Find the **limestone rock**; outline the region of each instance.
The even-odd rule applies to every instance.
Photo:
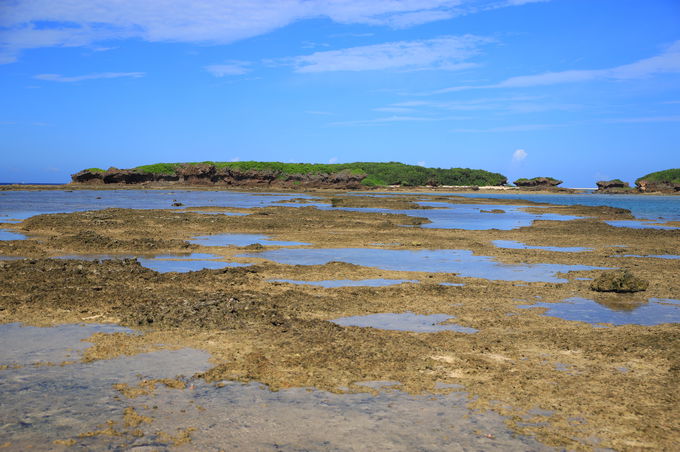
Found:
[[[599,277],[592,281],[590,286],[593,291],[604,292],[630,293],[643,291],[647,289],[649,285],[649,282],[638,277],[637,277],[627,270],[619,270],[615,271],[602,273]]]

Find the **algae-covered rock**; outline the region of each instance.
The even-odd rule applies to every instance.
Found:
[[[620,271],[606,272],[602,274],[591,283],[591,289],[598,292],[606,292],[629,293],[637,292],[646,290],[649,285],[648,281],[642,279],[637,277],[627,270],[618,270]]]

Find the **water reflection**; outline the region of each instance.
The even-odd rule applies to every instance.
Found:
[[[494,261],[491,257],[474,255],[470,250],[399,250],[348,248],[334,248],[332,249],[282,249],[268,250],[258,253],[244,254],[236,257],[260,258],[291,265],[322,265],[332,261],[337,261],[394,271],[410,271],[444,273],[455,273],[463,277],[473,277],[494,280],[536,282],[566,282],[568,281],[555,275],[571,271],[592,270],[605,268],[580,265],[539,264],[505,264]]]
[[[643,300],[623,301],[619,302],[613,301],[597,302],[586,298],[572,297],[558,303],[537,303],[533,305],[518,306],[522,308],[530,308],[541,307],[548,308],[544,315],[561,318],[567,320],[587,322],[592,324],[601,323],[609,323],[615,325],[622,325],[631,324],[651,326],[666,323],[680,323],[680,300],[651,298],[647,302]]]
[[[507,240],[494,240],[493,245],[499,248],[510,249],[521,249],[544,250],[558,252],[575,252],[592,251],[592,249],[584,247],[568,247],[546,246],[539,246],[527,245],[523,243],[517,241]]]

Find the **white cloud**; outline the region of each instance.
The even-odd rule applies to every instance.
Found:
[[[333,157],[328,160],[329,165],[330,164],[334,164],[337,163],[338,159],[337,157]]]
[[[151,42],[181,42],[225,44],[271,32],[300,20],[319,18],[327,18],[337,23],[400,27],[411,26],[493,8],[518,5],[529,0],[509,0],[503,3],[496,0],[228,0],[90,0],[86,1],[70,0],[3,0],[0,28],[4,28],[0,44],[0,63],[14,62],[22,50],[45,47],[67,47],[91,45],[96,42],[135,38]]]
[[[217,77],[220,77],[236,75],[244,75],[252,70],[248,67],[251,63],[243,61],[229,61],[222,64],[218,64],[206,66],[204,68],[213,75]]]
[[[680,41],[676,41],[664,52],[659,55],[637,61],[633,63],[606,69],[584,70],[570,70],[558,72],[549,72],[533,75],[511,77],[499,83],[490,85],[477,85],[457,86],[436,91],[429,94],[436,94],[474,89],[521,88],[603,80],[612,80],[617,81],[635,79],[641,79],[664,73],[680,73]]]
[[[77,76],[63,76],[59,74],[42,74],[36,75],[32,78],[39,80],[68,83],[83,81],[87,80],[119,78],[137,78],[144,77],[146,73],[140,72],[117,73],[110,72],[106,73],[100,73]]]
[[[518,149],[514,151],[512,156],[512,160],[514,163],[518,163],[524,160],[528,155],[528,153],[523,149]]]
[[[477,54],[479,46],[491,41],[487,38],[470,35],[462,36],[445,36],[429,40],[407,41],[394,42],[328,51],[315,52],[313,54],[295,57],[289,60],[296,68],[297,72],[307,73],[337,71],[356,71],[397,69],[404,70],[437,69],[456,70],[470,67],[474,65],[463,61]]]
[[[424,167],[426,166],[426,162],[424,161],[419,161],[415,164],[418,166]]]
[[[232,162],[237,162],[241,161],[240,157],[236,156],[238,157],[234,157],[229,160]]]

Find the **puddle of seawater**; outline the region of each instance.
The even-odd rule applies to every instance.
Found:
[[[100,429],[101,424],[111,420],[121,421],[123,411],[127,403],[111,385],[118,383],[136,384],[140,378],[173,378],[179,374],[190,375],[210,367],[207,354],[197,350],[186,349],[174,351],[162,351],[115,359],[88,363],[78,362],[61,366],[28,366],[0,370],[0,439],[10,444],[10,450],[63,450],[52,441],[72,438],[77,441],[76,448],[80,450],[123,450],[126,442],[134,437],[109,437],[77,438],[79,434]],[[12,349],[3,346],[0,352],[2,361],[24,364],[47,361],[61,361],[89,345],[81,340],[97,332],[129,332],[130,330],[109,325],[66,325],[48,328],[22,327],[16,324],[0,326],[0,338],[3,344],[12,344]]]
[[[159,385],[153,394],[127,399],[112,387],[116,383],[125,383],[134,386],[143,379],[174,378],[179,375],[190,376],[209,369],[209,355],[198,350],[185,349],[173,351],[167,350],[108,360],[57,366],[11,368],[0,371],[0,436],[11,450],[63,450],[64,446],[53,444],[55,440],[73,440],[72,450],[270,450],[275,451],[326,450],[475,450],[544,451],[553,450],[530,437],[518,435],[508,430],[503,417],[493,412],[479,412],[468,409],[469,396],[461,390],[444,395],[413,396],[389,387],[399,382],[356,382],[372,389],[380,389],[378,393],[337,394],[306,388],[286,389],[274,392],[257,383],[244,384],[226,381],[217,386],[194,379],[188,389],[178,390]],[[87,325],[25,330],[22,338],[27,344],[15,353],[17,361],[28,362],[42,349],[51,347],[63,354],[82,345],[81,339],[101,327]],[[133,407],[138,414],[151,417],[151,423],[124,428],[122,414],[126,407]],[[171,439],[161,436],[159,432],[176,435],[178,431],[192,428],[191,442],[181,446],[173,445]],[[84,433],[106,428],[106,421],[115,421],[114,428],[125,433],[118,436],[101,435],[80,437]],[[13,335],[18,334],[17,325],[0,328],[0,338],[4,344]],[[454,391],[463,388],[457,385],[441,385]],[[51,342],[51,334],[64,336],[56,342]]]
[[[557,273],[563,273],[571,271],[596,270],[607,268],[581,265],[539,264],[504,264],[494,261],[491,257],[474,255],[470,250],[402,250],[351,248],[334,248],[332,249],[283,249],[267,250],[257,253],[244,254],[236,257],[260,258],[291,265],[322,265],[332,261],[339,261],[364,266],[393,271],[412,271],[438,273],[455,273],[462,277],[474,277],[492,280],[538,282],[568,282],[568,280],[557,277]]]
[[[0,229],[0,241],[24,240],[27,238],[25,235],[11,231],[9,231],[4,229]]]
[[[444,286],[461,287],[466,285],[462,283],[457,283],[441,282],[443,283],[439,283],[439,285]]]
[[[265,246],[298,246],[309,245],[309,243],[288,241],[278,241],[270,239],[267,235],[259,234],[215,234],[217,235],[198,236],[188,241],[191,243],[206,246],[236,246],[240,247],[252,244],[259,244]]]
[[[221,269],[229,267],[236,267],[249,266],[250,264],[197,259],[191,260],[183,260],[179,255],[177,260],[170,260],[143,258],[138,258],[139,263],[145,267],[161,273],[174,272],[184,273],[206,269]]]
[[[360,316],[345,317],[332,320],[332,322],[342,326],[371,327],[377,329],[429,333],[445,331],[452,331],[464,333],[474,333],[478,331],[477,329],[462,326],[451,323],[443,323],[455,318],[445,314],[420,315],[409,312],[403,313],[383,313]]]
[[[279,282],[303,285],[309,285],[318,286],[326,288],[347,287],[359,287],[363,286],[372,287],[378,287],[396,285],[404,283],[418,283],[418,280],[398,279],[375,279],[353,280],[332,280],[312,281],[283,279],[272,279],[268,282]]]
[[[604,222],[612,226],[639,229],[656,229],[669,230],[680,229],[680,228],[661,224],[657,224],[653,222],[646,221],[632,220],[612,220]]]
[[[577,297],[572,297],[558,303],[537,303],[533,305],[517,306],[523,308],[534,308],[539,307],[548,308],[544,315],[561,318],[566,320],[587,322],[592,324],[605,323],[616,325],[632,324],[649,326],[667,323],[680,323],[680,300],[651,298],[645,303],[632,305],[626,310],[613,309],[593,300]]]
[[[493,245],[499,248],[510,249],[521,249],[544,250],[558,252],[577,252],[592,251],[592,249],[584,247],[568,247],[546,246],[537,246],[527,245],[523,243],[517,241],[507,240],[493,240]]]
[[[567,221],[580,218],[581,217],[548,213],[544,214],[526,212],[520,208],[527,206],[520,206],[473,204],[454,204],[442,202],[418,202],[421,206],[434,208],[432,209],[418,209],[396,210],[381,208],[346,208],[318,207],[325,210],[343,210],[348,211],[399,214],[415,217],[426,218],[431,222],[418,226],[424,228],[480,230],[489,230],[493,229],[508,230],[529,226],[536,220]],[[504,213],[491,213],[492,210],[502,210]]]
[[[0,365],[27,365],[39,363],[58,363],[68,360],[79,359],[79,352],[92,345],[81,341],[96,333],[113,333],[117,332],[132,333],[130,329],[115,325],[99,324],[87,324],[83,325],[73,324],[60,325],[56,327],[46,328],[27,326],[17,323],[0,325],[0,335],[3,345],[0,349]]]
[[[621,255],[615,255],[610,257],[624,257],[629,258],[627,257],[642,258],[649,258],[670,259],[680,259],[680,255]]]

